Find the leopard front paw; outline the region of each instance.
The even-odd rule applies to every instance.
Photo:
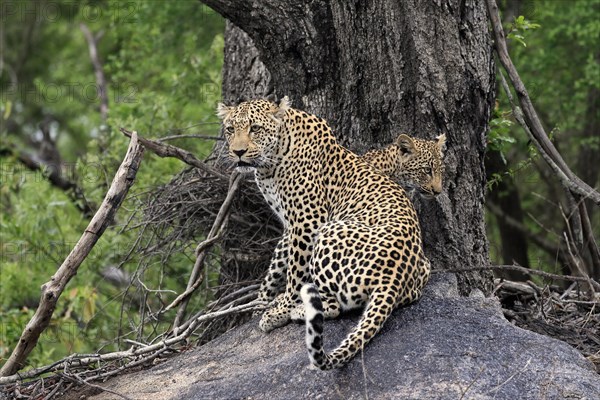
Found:
[[[267,303],[267,309],[273,308],[280,304],[283,298],[283,293],[276,296],[269,292],[261,291],[258,296],[257,300],[262,301]],[[253,318],[264,314],[266,312],[263,308],[262,310],[253,311],[252,316]]]
[[[283,307],[277,306],[272,308],[271,308],[264,313],[259,323],[259,328],[263,331],[267,333],[275,329],[285,325],[290,322],[290,313],[288,307]]]
[[[304,310],[305,312],[304,305],[300,304],[295,307],[292,310],[290,314],[290,319],[295,322],[299,323],[305,321],[305,317]]]

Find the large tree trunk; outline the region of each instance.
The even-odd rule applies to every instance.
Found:
[[[494,68],[485,5],[477,0],[415,1],[298,1],[266,0],[260,1],[202,0],[232,22],[227,24],[223,84],[223,96],[226,102],[234,103],[245,98],[288,95],[296,107],[321,116],[328,121],[342,144],[359,153],[390,143],[400,132],[430,139],[444,132],[448,138],[445,184],[446,194],[431,202],[417,200],[424,234],[425,250],[435,269],[457,269],[488,265],[488,248],[485,234],[483,212],[485,174],[483,163],[487,125],[494,96]],[[459,275],[459,287],[464,294],[474,286],[489,292],[491,287],[490,273],[464,272]]]

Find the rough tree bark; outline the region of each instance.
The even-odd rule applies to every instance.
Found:
[[[328,120],[341,143],[358,153],[390,143],[400,132],[430,139],[444,132],[449,139],[446,159],[445,194],[432,202],[418,201],[427,255],[436,269],[476,267],[488,265],[488,252],[483,215],[485,173],[483,163],[487,126],[494,96],[494,68],[485,5],[477,0],[379,1],[368,2],[255,0],[241,2],[232,0],[201,0],[227,18],[223,95],[225,101],[235,103],[245,98],[289,95],[296,107],[316,114]],[[459,275],[459,287],[464,294],[476,286],[488,293],[491,287],[490,273],[466,272]]]

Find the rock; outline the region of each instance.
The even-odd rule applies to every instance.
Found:
[[[117,377],[102,384],[106,388],[135,399],[395,399],[600,399],[600,379],[591,363],[566,343],[515,327],[505,320],[497,300],[475,293],[467,298],[457,296],[455,275],[438,273],[433,275],[421,300],[411,306],[396,310],[383,329],[351,363],[344,368],[324,372],[310,367],[304,341],[304,326],[293,324],[266,334],[258,329],[256,319],[223,335],[206,345],[166,361],[150,369]],[[358,316],[352,315],[325,324],[325,347],[331,349],[339,343],[356,323]],[[116,398],[114,394],[106,392],[90,398],[99,400]]]

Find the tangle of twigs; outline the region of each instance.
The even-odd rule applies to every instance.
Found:
[[[135,344],[127,350],[101,354],[73,354],[49,365],[32,369],[22,373],[0,378],[1,393],[13,395],[18,391],[20,398],[37,398],[51,394],[55,388],[64,386],[65,381],[87,384],[94,381],[100,381],[108,377],[116,375],[123,371],[148,364],[160,356],[179,352],[201,324],[210,321],[234,314],[247,313],[264,309],[267,304],[255,300],[238,305],[240,298],[230,294],[228,303],[215,302],[208,307],[220,306],[213,311],[193,316],[180,327],[180,331],[175,335],[148,345],[140,343]],[[44,382],[43,375],[52,374],[53,383],[42,385],[38,382]],[[243,288],[235,293],[247,301],[246,295],[250,288]],[[253,285],[252,289],[256,290],[257,286]]]

